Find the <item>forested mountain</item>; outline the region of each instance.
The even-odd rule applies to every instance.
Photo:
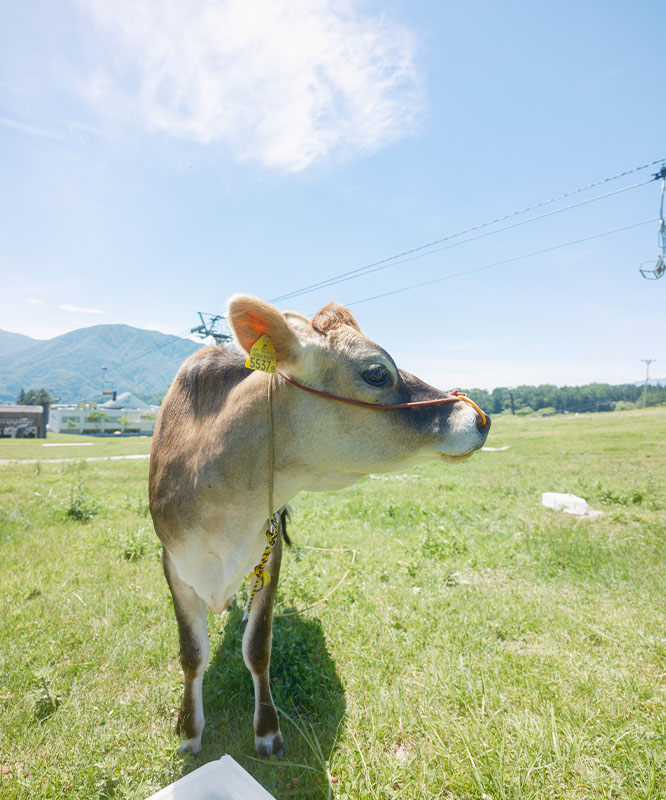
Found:
[[[6,331],[0,329],[0,358],[5,355],[17,352],[40,342],[41,341],[25,335]]]
[[[124,325],[99,325],[76,330],[49,340],[38,340],[0,330],[0,402],[14,403],[22,389],[45,389],[51,396],[65,402],[100,400],[103,386],[103,366],[107,367],[105,388],[131,392],[148,401],[155,402],[164,394],[183,360],[202,345],[186,339]]]
[[[157,402],[166,391],[182,361],[202,345],[190,340],[124,325],[100,325],[73,331],[49,340],[38,340],[25,336],[0,330],[0,403],[15,403],[22,389],[44,389],[53,397],[63,402],[100,401],[102,388],[129,391],[149,402]],[[479,389],[466,390],[469,396],[492,415],[511,410],[511,403],[516,414],[608,411],[635,403],[642,404],[643,385],[631,384],[616,385],[598,384],[559,387],[549,384],[538,386],[499,387],[490,392]],[[651,382],[647,395],[647,405],[666,404],[666,386]],[[105,387],[102,366],[107,366]]]
[[[490,392],[479,389],[466,390],[469,397],[491,414],[496,414],[513,409],[516,414],[528,414],[533,412],[550,413],[582,413],[598,411],[609,411],[629,407],[634,404],[642,405],[644,385],[628,384],[615,385],[594,383],[581,386],[570,386],[558,387],[554,385],[499,387]],[[647,398],[647,405],[660,405],[666,403],[666,385],[648,385]]]

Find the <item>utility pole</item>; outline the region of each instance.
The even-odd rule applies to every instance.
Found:
[[[515,387],[507,387],[509,392],[510,398],[511,411],[512,415],[515,415],[514,399],[513,392],[513,388]]]
[[[646,365],[646,376],[643,397],[643,403],[642,407],[645,408],[646,406],[647,393],[649,378],[649,372],[650,364],[657,359],[652,358],[650,359],[641,359]]]

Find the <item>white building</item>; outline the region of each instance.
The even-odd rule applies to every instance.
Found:
[[[55,404],[51,406],[48,426],[48,430],[57,433],[99,434],[133,434],[152,435],[157,415],[159,411],[159,406],[149,405],[129,392],[118,394],[116,399],[100,404]]]

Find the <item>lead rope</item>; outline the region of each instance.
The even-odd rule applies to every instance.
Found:
[[[268,527],[266,531],[267,543],[260,561],[249,577],[254,577],[254,582],[245,613],[249,615],[255,595],[259,591],[270,581],[270,574],[266,571],[265,567],[277,539],[279,533],[280,517],[278,512],[273,512],[274,457],[274,433],[272,397],[274,374],[269,374],[267,401],[268,405],[269,439],[268,453],[269,457],[268,494]]]

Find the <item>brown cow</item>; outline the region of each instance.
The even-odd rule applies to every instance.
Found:
[[[283,313],[264,301],[246,295],[231,298],[227,317],[240,347],[204,347],[184,362],[164,400],[154,434],[150,466],[150,507],[156,531],[163,544],[163,568],[172,593],[178,626],[185,688],[178,728],[186,737],[180,751],[198,753],[203,729],[202,680],[209,656],[206,609],[219,613],[226,610],[242,581],[259,563],[265,550],[268,513],[270,438],[274,445],[272,512],[281,509],[299,491],[329,490],[351,485],[368,474],[399,469],[432,458],[453,462],[463,460],[484,444],[490,424],[471,405],[434,388],[398,369],[389,354],[362,333],[349,311],[332,303],[310,320],[298,313]],[[247,621],[241,649],[255,686],[255,750],[263,756],[282,752],[283,741],[269,683],[273,601],[281,561],[281,541],[279,536],[265,566],[273,579],[256,593]],[[276,350],[278,374],[270,375],[244,367],[249,348],[265,333]],[[288,379],[352,401],[381,406],[419,402],[415,407],[372,409],[314,395],[291,384]],[[268,383],[271,381],[273,424],[269,432]]]

